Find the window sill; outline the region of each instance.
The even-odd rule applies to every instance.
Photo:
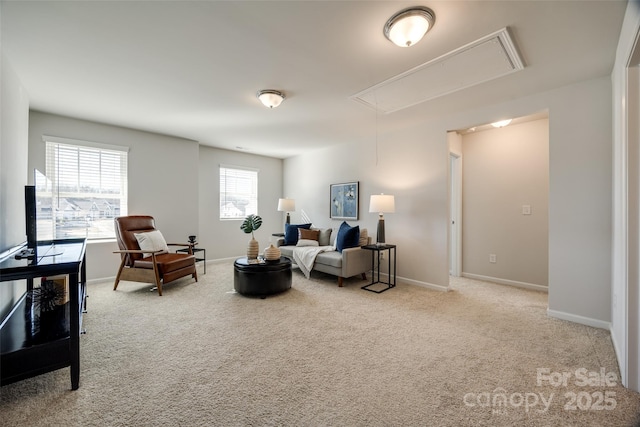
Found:
[[[116,239],[114,238],[105,238],[103,239],[95,239],[87,240],[87,245],[97,244],[110,243],[116,243]]]

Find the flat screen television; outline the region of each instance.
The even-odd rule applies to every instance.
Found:
[[[46,198],[51,186],[45,175],[36,169],[34,175],[34,181],[36,185],[26,185],[24,190],[25,198],[25,218],[26,248],[16,255],[17,258],[36,258],[39,233],[38,235],[38,211],[43,205],[48,204],[43,202],[43,198]],[[45,230],[49,227],[45,227],[44,237],[50,239],[52,236]],[[50,194],[48,206],[50,205]]]
[[[26,185],[24,190],[25,198],[25,223],[26,229],[25,229],[27,241],[26,243],[26,247],[19,251],[15,256],[16,259],[33,259],[37,257],[37,206],[36,187],[32,185]]]
[[[25,188],[25,222],[26,226],[27,248],[37,248],[37,210],[36,185],[27,185]]]

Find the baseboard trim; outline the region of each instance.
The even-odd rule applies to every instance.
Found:
[[[611,323],[609,322],[573,314],[554,310],[547,309],[547,314],[548,316],[585,325],[602,329],[611,330]]]
[[[423,287],[429,289],[443,292],[447,292],[451,289],[447,286],[438,285],[426,282],[418,281],[410,279],[405,278],[401,278],[402,282],[417,286]]]
[[[397,276],[397,282],[399,283],[401,282],[405,284],[409,284],[426,288],[437,291],[446,292],[451,289],[447,286],[443,286],[421,281],[419,281]],[[386,280],[384,281],[389,281],[389,274],[381,272],[380,275],[381,279]],[[367,274],[373,274],[371,270]],[[377,271],[376,274],[377,277]]]
[[[239,258],[241,257],[239,256],[235,257],[223,258],[220,259],[206,260],[207,265],[212,264],[228,263],[230,261],[234,261]],[[115,276],[109,276],[111,277],[96,278],[87,280],[87,285],[88,285],[105,282],[106,281],[110,281],[114,282],[115,280]]]
[[[109,281],[114,282],[115,280],[115,276],[110,276],[112,277],[106,277],[94,279],[91,279],[86,281],[87,285],[88,285],[105,282],[105,281]]]
[[[238,256],[225,258],[214,259],[208,260],[205,262],[208,264],[217,264],[226,263],[230,261],[234,261],[243,256],[240,256],[242,255]]]
[[[532,290],[548,293],[548,287],[540,285],[517,281],[486,276],[463,272],[461,275],[464,277],[472,279],[485,281],[527,289]]]
[[[402,283],[414,285],[438,291],[446,292],[451,289],[447,286],[443,286],[415,280],[402,277],[397,277],[397,283],[403,282]],[[234,261],[240,257],[236,256],[234,257],[223,258],[217,259],[209,259],[205,262],[208,264],[220,264],[227,263],[231,261]],[[87,279],[87,284],[91,284],[100,283],[107,281],[115,281],[115,276],[101,278],[88,280]],[[381,272],[380,276],[386,281],[388,281],[388,274]],[[371,270],[367,273],[370,275],[372,274]]]

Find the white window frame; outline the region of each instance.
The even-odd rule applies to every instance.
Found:
[[[219,220],[234,220],[243,219],[250,214],[258,214],[258,194],[259,170],[247,167],[219,164]],[[245,203],[238,203],[242,198],[246,199]],[[238,182],[241,180],[245,182]]]
[[[88,240],[115,240],[114,217],[128,215],[128,147],[43,135],[42,139],[45,144],[46,179],[51,182],[45,186],[51,197],[51,213],[48,228],[43,220],[38,219],[39,240],[48,236],[41,236],[40,227],[48,229],[52,239],[84,237]],[[67,154],[77,149],[77,165],[65,171],[69,174],[77,173],[75,190],[63,184],[65,178],[60,175],[60,160],[56,161],[56,154],[61,149],[67,150]],[[81,160],[83,155],[93,162],[88,165]],[[115,164],[114,174],[109,174],[108,167]],[[108,186],[104,180],[110,181],[113,185]],[[92,184],[92,191],[85,190]]]

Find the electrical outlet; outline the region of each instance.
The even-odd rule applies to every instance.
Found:
[[[380,251],[380,259],[385,259],[385,251]]]
[[[490,254],[489,257],[489,262],[492,263],[497,263],[497,255],[495,254]]]

